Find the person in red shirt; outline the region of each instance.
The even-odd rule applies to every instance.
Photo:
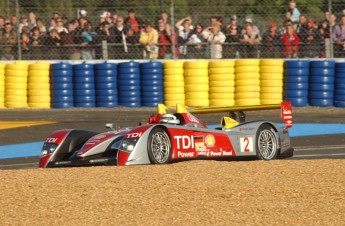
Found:
[[[127,27],[131,27],[134,31],[135,32],[140,32],[140,30],[144,23],[143,20],[142,20],[136,16],[136,12],[132,9],[131,8],[128,12],[128,16],[125,21],[125,24],[130,25]]]
[[[174,54],[176,59],[178,56],[178,47],[177,49],[178,38],[176,34],[177,33],[172,34],[172,29],[170,24],[165,24],[165,30],[160,33],[159,36],[159,42],[161,45],[161,46],[159,50],[159,57],[162,59],[171,59],[175,58],[174,57],[173,58]],[[173,50],[172,45],[174,41],[175,48]]]
[[[300,42],[300,39],[297,34],[296,34],[292,25],[287,25],[287,33],[283,35],[282,40],[283,40],[284,50],[283,52],[285,57],[290,58],[296,58],[298,55],[299,46]]]

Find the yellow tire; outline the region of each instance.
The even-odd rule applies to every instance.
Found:
[[[3,69],[5,69],[6,65],[7,64],[4,64],[0,63],[0,70]]]
[[[50,102],[46,103],[30,103],[29,101],[28,106],[31,108],[51,108],[51,104]]]
[[[29,83],[50,83],[50,78],[48,77],[29,77],[28,82]]]
[[[260,62],[260,60],[256,59],[240,59],[242,60],[237,60],[235,61],[235,65],[236,67],[243,66],[259,66]]]
[[[262,59],[264,60],[260,60],[260,66],[272,66],[283,67],[284,63],[284,60],[278,59]]]
[[[184,102],[185,98],[185,94],[165,94],[164,96],[164,100],[167,101],[174,101],[178,100],[179,101],[183,100]]]
[[[209,74],[233,74],[235,73],[235,69],[234,67],[231,67],[227,68],[209,68],[208,70]]]
[[[34,70],[44,70],[49,71],[50,69],[50,64],[48,63],[37,63],[33,64],[30,64],[28,68],[29,71]]]
[[[14,96],[5,96],[5,102],[25,102],[26,104],[27,100],[27,96],[26,95],[22,96],[24,95],[16,96],[12,95]]]
[[[209,106],[209,99],[186,99],[185,102],[187,106],[192,107],[202,107]]]
[[[233,92],[224,92],[222,93],[210,93],[209,95],[209,99],[217,99],[221,100],[228,99],[234,99],[235,97],[235,93]]]
[[[51,101],[51,97],[49,96],[29,96],[28,101],[30,103],[50,103]]]
[[[244,73],[239,73],[235,74],[235,78],[236,80],[251,79],[260,79],[260,73],[256,72],[246,72]]]
[[[185,83],[186,85],[195,84],[195,85],[198,84],[208,84],[209,82],[209,78],[207,77],[185,77]]]
[[[27,85],[27,89],[30,90],[36,90],[40,89],[49,90],[50,88],[50,83],[30,83]]]
[[[209,76],[209,80],[212,81],[234,81],[235,79],[235,74],[210,74]]]
[[[0,89],[0,98],[4,98],[5,96],[5,91],[1,91]]]
[[[236,80],[235,83],[236,86],[260,86],[260,80],[258,79],[239,79],[241,80]]]
[[[261,73],[260,75],[260,79],[263,80],[283,80],[283,75],[284,77],[283,73]]]
[[[26,70],[6,70],[5,75],[7,77],[28,77],[28,71]]]
[[[181,101],[183,100],[178,100],[174,101],[164,101],[164,104],[168,107],[176,107],[176,104],[179,103],[183,105],[185,105],[185,100]]]
[[[183,81],[184,83],[184,76],[182,75],[165,75],[163,79],[165,83],[166,82],[179,82]]]
[[[27,71],[28,69],[28,64],[24,63],[18,63],[20,64],[15,63],[17,64],[7,64],[5,68],[6,70],[23,71]]]
[[[164,71],[169,68],[169,69],[182,68],[183,70],[184,61],[180,60],[166,60],[168,61],[164,61],[163,65],[164,69]]]
[[[209,99],[209,92],[186,92],[185,97],[185,99]]]
[[[184,94],[185,92],[185,88],[183,87],[167,87],[169,88],[164,88],[164,93],[167,94]]]
[[[282,100],[276,100],[264,99],[266,100],[261,100],[261,105],[276,104],[281,104]]]
[[[282,93],[283,91],[283,87],[261,87],[261,90],[260,91],[262,94],[267,93]]]
[[[212,93],[232,93],[230,92],[234,93],[235,91],[235,87],[209,87],[209,92]]]
[[[282,100],[283,98],[283,93],[261,93],[261,97],[260,95],[261,100]]]
[[[185,85],[185,91],[188,92],[208,92],[209,90],[209,86],[208,84],[204,84],[190,85],[186,84],[188,85]]]
[[[31,77],[50,77],[50,71],[44,70],[31,70],[29,71],[28,72],[28,76]]]
[[[236,74],[239,73],[243,73],[254,72],[259,73],[260,71],[260,67],[258,66],[239,66],[235,68],[235,72]]]
[[[26,91],[27,87],[27,83],[6,83],[5,85],[5,89],[25,89]]]
[[[8,108],[27,108],[28,106],[29,105],[25,102],[5,102],[5,106]]]
[[[238,106],[247,106],[256,105],[260,105],[261,103],[259,98],[252,98],[248,99],[236,99],[235,101],[235,105]]]
[[[281,75],[284,71],[284,67],[280,66],[282,67],[274,66],[260,66],[260,73],[281,73]]]
[[[31,89],[30,91],[29,89],[27,93],[29,97],[32,96],[50,96],[51,94],[51,93],[50,89],[45,89],[47,90],[41,89]]]
[[[196,61],[188,61],[184,62],[184,69],[208,69],[208,61],[202,60],[198,60]]]
[[[209,68],[227,68],[231,67],[230,68],[235,66],[235,61],[233,60],[212,60],[214,61],[209,61]]]
[[[184,72],[184,76],[187,77],[208,77],[208,70],[206,69],[186,69]]]
[[[26,77],[15,77],[9,76],[5,78],[5,82],[6,84],[9,83],[24,83],[26,84],[28,80],[28,78]]]
[[[234,87],[235,85],[235,81],[233,80],[230,80],[226,81],[211,81],[209,84],[210,87]]]
[[[185,85],[184,81],[176,81],[174,82],[164,82],[163,85],[164,83],[164,88],[173,87],[184,87]]]
[[[256,98],[260,98],[260,92],[237,92],[239,93],[235,93],[235,99],[247,99]]]
[[[237,93],[244,92],[259,92],[260,90],[260,86],[236,86],[235,88],[235,92]]]
[[[212,106],[234,106],[235,104],[235,100],[233,99],[226,99],[228,100],[222,99],[210,99],[209,101],[209,105]]]
[[[184,74],[184,70],[181,66],[181,68],[175,67],[177,68],[168,68],[164,69],[164,73],[162,73],[166,76],[167,75],[182,75]]]
[[[282,87],[283,85],[283,80],[261,80],[260,83],[261,86],[264,87]]]
[[[25,89],[6,89],[5,94],[5,96],[27,96],[27,90]]]

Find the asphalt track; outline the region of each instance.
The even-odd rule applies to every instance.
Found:
[[[156,110],[153,108],[142,108],[138,109],[124,108],[105,109],[100,108],[92,109],[47,109],[43,110],[29,109],[0,109],[0,145],[18,144],[32,142],[43,141],[52,131],[69,128],[90,130],[97,131],[105,131],[104,125],[108,122],[113,122],[117,127],[130,126],[135,126],[140,123],[145,123],[150,115],[154,114]],[[337,108],[325,108],[308,107],[304,108],[294,108],[293,115],[295,123],[315,123],[320,124],[320,135],[291,137],[292,144],[295,149],[295,154],[291,159],[345,159],[345,134],[332,134],[322,135],[322,123],[337,123],[342,129],[345,125],[345,109]],[[37,168],[38,156],[32,157],[25,157],[0,160],[0,169],[12,169]],[[279,123],[281,122],[279,110],[247,111],[247,121],[264,119]],[[215,124],[219,123],[221,116],[226,115],[225,113],[205,114],[196,115],[197,117],[208,124]]]

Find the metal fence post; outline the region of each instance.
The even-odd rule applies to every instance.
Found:
[[[107,42],[106,40],[102,40],[102,54],[103,60],[108,60],[108,47]]]
[[[172,48],[173,59],[176,59],[176,56],[175,51],[176,53],[175,47],[176,43],[175,42],[175,31],[174,14],[174,4],[173,0],[171,0],[171,4],[170,8],[171,18],[172,36],[173,37],[172,40],[172,44],[171,48]]]
[[[18,60],[21,60],[22,58],[21,40],[21,38],[19,30],[19,19],[17,22],[17,38],[18,54]],[[19,2],[20,1],[16,0],[15,5],[16,3],[16,14],[17,18],[20,18],[19,11]]]
[[[329,43],[329,58],[334,58],[333,41],[333,30],[331,25],[332,9],[332,0],[328,0],[328,4],[329,16],[329,30],[330,34]]]

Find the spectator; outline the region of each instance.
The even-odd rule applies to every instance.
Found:
[[[110,26],[111,30],[115,25],[116,27],[116,23],[119,16],[117,14],[113,14],[111,17],[112,19]],[[123,20],[123,17],[122,18]]]
[[[283,35],[282,39],[283,41],[284,48],[283,52],[285,57],[288,58],[296,58],[298,55],[299,46],[300,42],[300,39],[297,34],[296,34],[292,25],[288,25],[287,28],[287,33]]]
[[[203,34],[204,37],[207,41],[209,45],[210,58],[213,59],[220,59],[222,58],[223,50],[222,45],[225,41],[226,37],[225,36],[221,31],[221,27],[220,24],[215,24],[211,27],[206,27],[208,28],[204,29]]]
[[[17,32],[22,33],[22,29],[24,26],[28,26],[28,21],[26,16],[22,16],[20,19],[19,27],[19,31]]]
[[[269,30],[265,31],[263,35],[263,46],[262,57],[267,58],[278,58],[282,57],[282,53],[281,55],[282,49],[282,45],[281,43],[282,37],[280,33],[278,31],[276,22],[270,22],[269,26]]]
[[[345,55],[345,16],[344,14],[341,18],[341,23],[335,26],[333,33],[334,49],[334,56],[337,57],[344,57]]]
[[[296,27],[296,29],[295,29],[297,34],[303,33],[301,34],[305,33],[308,28],[306,27],[308,27],[307,23],[307,19],[305,15],[300,15],[299,22]]]
[[[242,48],[242,53],[241,55],[246,58],[257,58],[258,56],[258,46],[256,45],[260,44],[261,40],[261,38],[259,34],[255,31],[253,25],[250,23],[248,23],[245,27],[245,33],[241,35],[240,40],[240,41],[243,45]]]
[[[126,54],[123,56],[126,56],[127,59],[140,59],[140,49],[138,43],[139,45],[139,33],[135,33],[133,29],[129,28],[126,33],[126,43],[128,50]]]
[[[43,58],[41,49],[44,41],[39,28],[38,27],[34,27],[31,31],[32,34],[30,38],[30,58],[32,59],[36,59],[38,60]]]
[[[159,57],[162,59],[171,59],[178,58],[178,50],[177,46],[178,40],[176,33],[173,34],[172,32],[171,25],[169,24],[165,24],[165,30],[159,34],[159,43],[162,44],[162,45],[159,51]]]
[[[126,27],[124,23],[124,19],[122,16],[118,16],[117,19],[116,23],[114,27],[112,27],[110,31],[113,36],[114,37],[112,42],[115,43],[115,47],[114,45],[113,48],[111,48],[116,55],[116,59],[120,59],[122,58],[121,53],[124,53],[126,49],[124,48],[127,47],[123,44],[125,44],[126,39],[125,39],[128,28],[129,27]]]
[[[248,17],[246,17],[245,22],[244,28],[242,30],[242,34],[246,33],[246,29],[247,25],[250,25],[252,28],[254,33],[259,34],[260,34],[260,32],[259,28],[255,25],[254,26],[252,18]]]
[[[36,21],[37,25],[37,27],[39,30],[41,35],[45,35],[47,34],[47,30],[44,24],[43,23],[42,19],[38,18]]]
[[[56,20],[56,25],[55,29],[61,34],[62,33],[68,33],[68,31],[66,27],[65,28],[63,22],[61,18],[60,18]]]
[[[4,28],[5,20],[6,19],[2,16],[0,16],[0,32],[2,32]]]
[[[189,17],[185,17],[177,22],[175,25],[175,26],[178,30],[179,35],[178,40],[179,44],[180,42],[179,50],[180,54],[180,58],[189,58],[188,51],[189,47],[188,44],[190,36],[191,36],[193,27],[191,23],[192,23],[192,19]]]
[[[202,33],[204,29],[201,23],[196,23],[194,27],[194,30],[190,33],[189,38],[188,44],[190,44],[189,49],[189,54],[190,58],[204,58],[205,56],[206,44],[205,46],[206,40]]]
[[[2,46],[2,48],[0,48],[1,53],[0,51],[1,60],[14,60],[14,47],[16,46],[17,40],[17,35],[15,31],[13,31],[12,26],[10,23],[5,23],[4,27],[4,31],[0,33],[0,46]]]
[[[225,39],[226,44],[224,54],[224,58],[235,58],[239,57],[239,51],[240,33],[241,31],[236,24],[232,23],[231,23],[226,26],[226,34],[225,32],[226,40]]]
[[[306,35],[301,37],[302,44],[300,47],[301,50],[300,57],[316,58],[320,57],[321,49],[321,42],[322,42],[320,30],[317,28],[315,28],[316,23],[315,21],[310,19],[308,22],[308,29]]]
[[[139,41],[142,46],[143,46],[143,53],[144,59],[157,59],[158,57],[158,49],[159,49],[157,45],[158,41],[158,31],[153,28],[151,23],[147,22],[145,23],[145,27],[141,32]]]
[[[291,22],[292,20],[293,24],[297,24],[299,21],[300,13],[297,7],[296,6],[296,2],[294,1],[290,1],[289,4],[289,10],[291,13]]]
[[[45,41],[47,43],[45,43],[47,51],[48,54],[46,55],[48,59],[61,59],[61,55],[62,49],[61,50],[62,42],[61,37],[59,33],[56,29],[51,29],[50,32],[50,34]]]
[[[28,25],[30,28],[31,29],[37,26],[36,19],[36,14],[34,12],[30,12],[29,15]]]
[[[95,50],[93,45],[95,42],[94,37],[95,39],[95,32],[93,32],[92,28],[92,24],[89,22],[88,22],[84,25],[84,29],[81,35],[82,40],[80,53],[83,60],[92,60],[96,58],[95,55]]]
[[[51,19],[48,26],[48,33],[49,31],[49,34],[52,29],[56,29],[57,23],[56,24],[56,19]]]
[[[79,18],[83,17],[86,18],[88,17],[88,12],[86,10],[82,9],[79,11]]]
[[[27,60],[31,59],[30,58],[29,54],[30,52],[30,40],[29,36],[30,32],[22,32],[22,34],[20,36],[21,51],[22,55],[22,59]],[[23,27],[22,31],[24,31],[24,28],[30,29],[29,27]]]
[[[236,27],[237,29],[237,34],[240,35],[242,31],[243,28],[238,24],[238,20],[237,15],[233,15],[231,18],[230,22],[231,23],[226,26],[232,27]],[[228,27],[225,28],[228,30]]]
[[[79,60],[81,59],[81,55],[79,50],[76,45],[75,38],[75,32],[76,32],[74,23],[69,23],[68,26],[68,32],[61,35],[62,39],[61,41],[64,46],[63,59],[72,60]]]
[[[18,25],[18,20],[17,16],[13,15],[10,20],[11,25],[12,23],[13,30],[17,32],[18,31],[18,27],[17,23]]]
[[[166,11],[162,11],[160,14],[160,16],[158,20],[158,24],[159,22],[163,22],[165,24],[169,23],[169,16],[167,12]]]
[[[131,25],[130,27],[136,32],[140,32],[140,30],[143,24],[143,21],[139,18],[136,16],[136,11],[135,13],[134,9],[130,9],[128,12],[128,16],[125,21],[125,24],[127,24],[127,23]],[[153,29],[152,26],[151,28]]]

